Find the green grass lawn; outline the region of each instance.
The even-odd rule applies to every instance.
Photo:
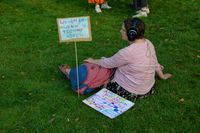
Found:
[[[128,7],[132,0],[110,0],[109,2],[113,9],[109,11],[104,9],[102,14],[96,14],[93,5],[88,5],[86,0],[0,0],[0,105],[0,132],[17,133],[29,132],[82,133],[116,133],[153,132],[159,133],[166,132],[177,132],[194,133],[200,131],[200,0],[150,0],[149,3],[151,13],[147,18],[143,18],[146,24],[146,37],[152,41],[156,48],[158,59],[161,64],[165,66],[165,72],[169,72],[173,74],[173,78],[165,81],[157,79],[157,89],[154,95],[136,102],[136,106],[123,114],[112,120],[106,117],[81,102],[90,95],[78,97],[70,88],[70,82],[64,79],[57,69],[59,65],[65,63],[75,66],[75,56],[73,43],[66,44],[58,42],[58,36],[56,18],[62,18],[84,16],[90,16],[91,20],[93,42],[77,42],[79,64],[83,63],[82,60],[89,57],[98,58],[102,56],[110,56],[116,52],[121,48],[126,46],[126,42],[122,41],[119,32],[123,20],[133,15],[134,11]]]

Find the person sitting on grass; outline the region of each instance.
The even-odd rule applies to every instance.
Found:
[[[108,83],[106,88],[119,95],[129,100],[134,101],[145,97],[153,93],[155,89],[155,72],[162,79],[166,80],[172,76],[170,73],[163,74],[162,67],[158,62],[155,51],[154,46],[149,40],[144,37],[145,29],[145,23],[141,19],[137,18],[133,18],[131,19],[127,19],[123,22],[121,30],[120,29],[122,39],[128,42],[128,46],[119,50],[116,54],[108,58],[97,59],[89,58],[84,61],[86,62],[93,63],[106,68],[111,69],[115,68],[114,78]]]
[[[97,13],[101,13],[102,12],[101,8],[103,9],[111,9],[111,8],[108,4],[106,0],[88,0],[88,3],[93,4],[95,4],[95,10]],[[101,5],[101,7],[99,6]]]

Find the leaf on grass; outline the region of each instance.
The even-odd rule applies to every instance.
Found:
[[[21,71],[20,73],[21,75],[25,75],[25,72]]]
[[[164,30],[166,28],[162,27],[159,27],[160,30]]]
[[[54,122],[56,118],[55,119],[56,114],[52,114],[52,118],[49,120],[49,124],[50,123]]]
[[[3,75],[2,74],[1,79],[4,79],[6,77]]]
[[[197,55],[197,58],[200,58],[200,55]]]
[[[182,98],[178,100],[180,101],[178,102],[183,103],[184,101],[184,99]]]
[[[52,117],[49,121],[49,123],[53,123],[55,120],[55,116],[53,119]]]
[[[78,116],[75,120],[75,122],[79,121],[79,117]]]
[[[167,42],[170,40],[168,39],[163,40],[166,42]]]

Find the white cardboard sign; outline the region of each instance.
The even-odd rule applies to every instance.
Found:
[[[123,98],[120,96],[110,91],[105,88],[103,88],[98,92],[88,98],[82,101],[86,104],[96,110],[108,117],[112,119],[123,113],[132,107],[135,103],[132,102]]]
[[[65,18],[58,18],[57,21],[59,37],[59,41],[62,42],[71,42],[88,41],[92,41],[91,31],[90,18],[89,16],[86,16],[84,17]]]

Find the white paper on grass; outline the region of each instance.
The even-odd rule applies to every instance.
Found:
[[[129,109],[133,106],[134,106],[134,103],[130,101],[125,99],[118,95],[110,91],[105,88],[103,88],[98,92],[88,98],[82,101],[84,102],[84,103],[98,111],[108,117],[112,119],[123,113]]]

